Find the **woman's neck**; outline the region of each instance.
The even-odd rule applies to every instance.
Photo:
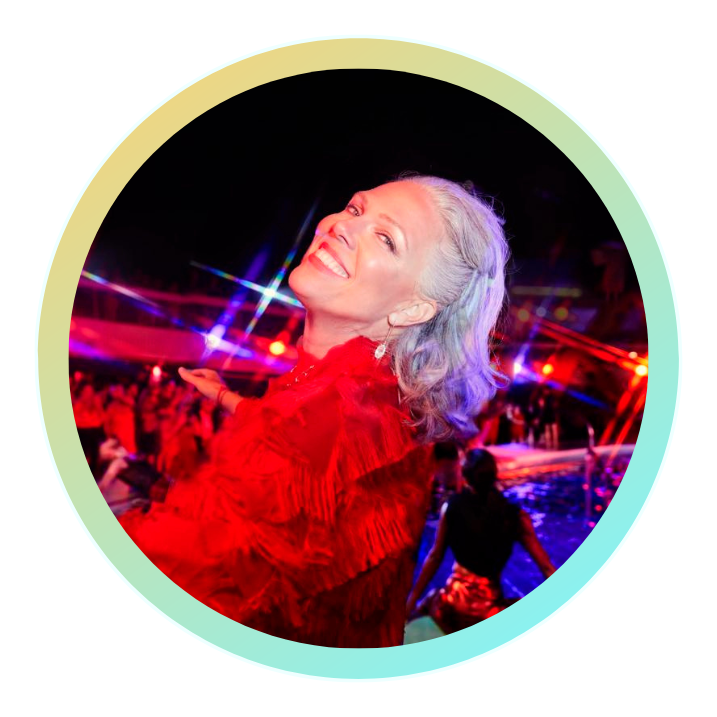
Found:
[[[320,316],[313,312],[307,311],[302,344],[302,349],[307,353],[319,359],[323,359],[333,347],[341,345],[359,336],[365,336],[371,340],[381,340],[381,338],[376,339],[374,335],[379,332],[371,327],[360,327],[354,324],[343,323],[330,317]]]

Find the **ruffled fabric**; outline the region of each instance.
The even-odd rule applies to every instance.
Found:
[[[397,383],[387,357],[377,361],[374,356],[375,344],[362,337],[331,350],[321,361],[300,350],[299,362],[292,372],[273,381],[263,399],[244,400],[216,438],[212,459],[195,477],[172,487],[164,503],[155,505],[147,514],[131,513],[121,519],[122,526],[154,564],[192,596],[231,619],[277,637],[332,647],[378,647],[402,644],[406,594],[410,591],[415,553],[428,505],[431,469],[428,450],[418,444],[399,403]]]

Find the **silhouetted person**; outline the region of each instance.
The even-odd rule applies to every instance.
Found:
[[[486,450],[478,449],[470,452],[463,468],[464,483],[461,492],[451,498],[443,507],[433,546],[426,559],[407,602],[407,615],[412,616],[419,597],[431,581],[441,564],[449,547],[455,556],[453,572],[444,586],[430,592],[418,607],[417,613],[430,615],[443,632],[450,633],[471,626],[496,614],[516,601],[504,598],[500,582],[501,574],[510,557],[516,542],[520,542],[539,567],[546,579],[556,570],[536,536],[530,516],[517,506],[509,502],[496,487],[497,469],[494,457]]]

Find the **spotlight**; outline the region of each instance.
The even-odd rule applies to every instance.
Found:
[[[519,321],[523,322],[527,322],[530,318],[530,312],[526,309],[520,309],[517,314],[517,317]]]
[[[555,311],[555,316],[559,321],[563,321],[567,319],[569,314],[568,309],[564,306],[559,306]]]
[[[636,359],[638,355],[637,352],[633,351],[630,351],[628,355],[629,358],[632,359]]]
[[[205,343],[209,348],[214,349],[219,346],[221,341],[220,337],[215,334],[210,333],[205,336]]]
[[[521,363],[517,361],[515,361],[513,365],[513,370],[514,376],[519,374],[523,369],[523,367]]]
[[[157,382],[161,379],[162,375],[162,369],[159,365],[155,365],[152,369],[151,371],[152,379]]]
[[[549,363],[547,363],[542,367],[542,371],[543,375],[547,376],[551,375],[554,371],[555,370],[553,364]]]
[[[269,352],[275,356],[279,356],[285,353],[287,348],[284,342],[279,340],[276,340],[269,345]]]
[[[643,377],[647,375],[648,371],[648,367],[642,364],[638,364],[635,368],[635,372],[637,376]]]

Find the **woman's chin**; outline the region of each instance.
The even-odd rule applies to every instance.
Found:
[[[300,302],[308,309],[313,300],[318,293],[320,277],[316,277],[315,272],[312,272],[311,268],[304,263],[302,263],[293,270],[290,275],[287,283]]]

